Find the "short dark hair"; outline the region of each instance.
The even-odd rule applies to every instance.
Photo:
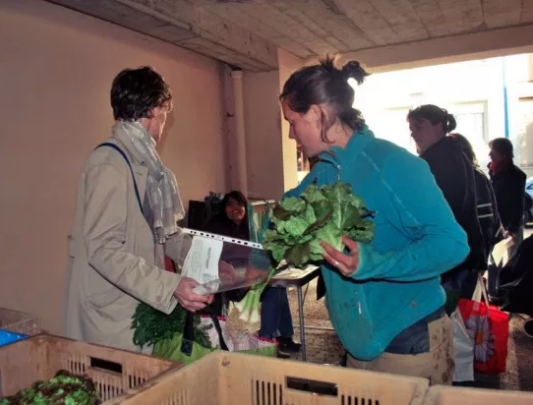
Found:
[[[330,107],[334,115],[333,119],[326,123],[324,114],[322,112],[322,141],[329,142],[325,134],[337,118],[342,122],[354,130],[361,130],[365,125],[362,113],[352,107],[354,100],[354,91],[348,82],[348,78],[354,78],[360,85],[368,74],[357,61],[350,61],[341,69],[336,68],[334,64],[334,58],[328,57],[317,65],[302,68],[291,75],[284,85],[280,100],[287,102],[292,111],[303,114],[307,113],[312,105],[326,105]]]
[[[512,142],[509,139],[505,138],[495,138],[489,142],[489,147],[490,147],[495,150],[500,154],[509,158],[514,158],[514,150]]]
[[[425,104],[427,105],[422,105],[413,110],[409,111],[407,118],[407,122],[408,121],[428,120],[432,125],[442,124],[443,129],[446,134],[452,131],[456,128],[456,121],[453,115],[449,113],[446,109],[430,104]]]
[[[126,69],[121,71],[113,80],[111,91],[111,104],[113,111],[114,118],[117,120],[130,121],[135,121],[141,118],[148,117],[151,110],[162,105],[166,102],[172,99],[171,91],[167,83],[163,80],[162,76],[150,67],[143,67],[136,69]]]
[[[478,162],[475,153],[471,144],[467,138],[461,134],[457,133],[453,133],[449,135],[451,137],[457,142],[468,159],[474,166],[478,166]]]

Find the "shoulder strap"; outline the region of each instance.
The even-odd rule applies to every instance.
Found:
[[[137,184],[133,169],[129,160],[124,152],[120,147],[113,143],[109,142],[105,142],[98,145],[95,149],[95,150],[101,147],[110,147],[118,152],[123,158],[126,162],[130,170],[132,177],[133,181],[134,189],[139,207],[142,213],[143,211],[142,204],[141,202],[140,195]]]

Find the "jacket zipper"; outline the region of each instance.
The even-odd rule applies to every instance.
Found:
[[[342,166],[333,159],[328,157],[329,158],[324,159],[320,159],[321,161],[332,164],[337,170],[337,181],[340,181],[341,177],[341,172]]]
[[[369,332],[370,337],[373,338],[373,322],[368,312],[368,306],[366,298],[366,294],[363,287],[359,285],[359,287],[355,295],[357,300],[356,308],[354,308],[357,312],[358,316],[361,318],[365,318],[368,320]],[[333,166],[337,169],[337,181],[341,181],[341,172],[342,166],[338,163],[332,160],[324,160],[334,165]]]

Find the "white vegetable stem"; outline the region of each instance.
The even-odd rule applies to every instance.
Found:
[[[241,301],[235,304],[235,307],[240,313],[239,319],[245,322],[253,324],[259,323],[261,318],[260,315],[260,311],[261,305],[260,300],[262,293],[275,273],[275,269],[271,269],[267,278],[264,282],[251,288],[245,296]]]

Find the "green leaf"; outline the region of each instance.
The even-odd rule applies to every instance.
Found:
[[[311,251],[310,247],[308,243],[303,244],[295,245],[286,252],[285,258],[287,262],[292,264],[297,267],[301,267],[309,261],[310,257]]]
[[[302,212],[305,207],[305,202],[302,200],[298,198],[293,197],[289,197],[284,199],[279,204],[286,210],[292,213],[293,214]]]
[[[176,333],[182,333],[184,328],[185,322],[186,310],[178,304],[172,313],[168,315],[153,308],[143,303],[137,305],[132,321],[132,329],[134,329],[133,342],[136,346],[143,347],[147,345],[154,345],[158,342],[167,339],[172,339]],[[199,329],[195,327],[195,341],[203,345],[206,344],[207,338]],[[198,314],[195,314],[195,325],[200,324],[200,318]]]
[[[284,221],[289,219],[292,215],[290,211],[287,210],[278,203],[277,202],[273,210],[273,216],[277,219]]]
[[[279,232],[288,234],[297,238],[301,236],[305,231],[309,225],[304,218],[300,217],[292,217],[291,219],[282,223],[278,225]]]
[[[307,187],[305,191],[301,194],[301,198],[306,201],[306,202],[311,204],[317,202],[323,201],[327,201],[327,197],[323,194],[322,189],[319,189],[316,185],[312,184],[311,185]]]
[[[308,226],[304,232],[304,235],[307,235],[319,230],[321,228],[328,223],[331,218],[333,214],[333,207],[326,201],[320,201],[322,202],[315,203],[315,205],[319,214],[315,214],[317,218],[315,222]]]
[[[333,213],[334,207],[332,203],[326,200],[322,200],[315,202],[311,203],[313,210],[318,221],[320,221],[327,217],[330,217]]]

